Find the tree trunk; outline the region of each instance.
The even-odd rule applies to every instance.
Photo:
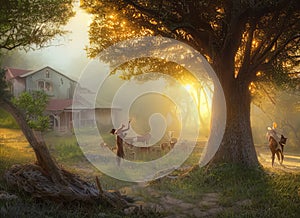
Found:
[[[20,189],[32,194],[33,197],[48,199],[60,202],[69,202],[77,200],[90,203],[98,202],[108,204],[118,209],[122,209],[132,206],[125,200],[126,196],[122,196],[118,191],[103,191],[100,185],[100,182],[97,178],[97,183],[98,189],[92,184],[83,180],[76,175],[69,172],[59,167],[56,162],[52,157],[42,137],[41,132],[34,131],[29,127],[25,118],[22,112],[12,104],[9,100],[4,99],[0,101],[1,107],[9,112],[16,120],[34,151],[37,159],[37,165],[33,164],[21,165],[15,165],[5,173],[4,177],[9,184]]]
[[[67,184],[61,173],[61,171],[57,164],[50,154],[50,153],[42,137],[41,132],[34,131],[29,127],[25,118],[22,112],[17,108],[9,101],[5,99],[4,98],[1,102],[1,107],[7,111],[13,116],[20,127],[26,138],[32,147],[35,153],[37,160],[38,165],[39,165],[52,180],[54,183],[58,183],[63,185]]]
[[[241,164],[247,166],[258,166],[258,161],[252,137],[252,132],[250,122],[250,109],[251,97],[249,91],[248,86],[245,81],[238,78],[230,80],[230,83],[224,84],[224,81],[222,85],[225,97],[227,114],[226,119],[226,123],[225,132],[220,146],[212,160],[210,162],[211,165],[215,164],[224,163],[234,163]]]

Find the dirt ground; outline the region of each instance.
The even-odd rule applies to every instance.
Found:
[[[287,148],[286,150],[288,151],[284,151],[284,160],[282,166],[278,161],[277,157],[275,157],[273,169],[279,169],[283,171],[290,172],[300,172],[300,151],[299,153],[295,152],[289,152]],[[256,147],[257,154],[259,161],[264,167],[268,168],[272,168],[271,152],[270,151],[268,147],[268,145],[262,145]]]
[[[141,207],[148,208],[164,213],[169,214],[169,217],[185,217],[189,216],[194,217],[210,217],[216,215],[226,208],[221,207],[219,200],[219,193],[205,193],[199,201],[195,202],[186,202],[181,199],[174,198],[171,194],[161,193],[145,183],[121,188],[120,192],[129,196],[132,196]],[[300,154],[287,151],[284,154],[284,161],[281,166],[276,158],[273,168],[271,165],[271,153],[267,145],[261,145],[256,147],[258,158],[261,164],[265,167],[275,171],[280,170],[286,172],[300,172]],[[29,148],[20,130],[14,130],[0,129],[0,144],[4,144],[8,146],[16,146],[25,149],[27,153]],[[240,202],[236,202],[232,209],[234,210],[234,207],[246,206],[251,204],[251,200],[244,200]],[[80,166],[81,173],[92,173],[88,166]],[[0,153],[4,151],[0,151]]]

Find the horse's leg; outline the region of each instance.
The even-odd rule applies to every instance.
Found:
[[[275,157],[275,153],[272,152],[272,168],[273,166]]]
[[[283,163],[284,155],[283,154],[284,146],[281,144],[280,144],[282,149],[281,150],[281,163]]]
[[[283,162],[284,156],[282,151],[281,153],[280,151],[281,157],[281,165]]]
[[[280,164],[282,163],[280,157],[280,151],[278,149],[276,152],[276,155]]]

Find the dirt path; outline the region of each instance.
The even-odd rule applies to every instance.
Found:
[[[252,203],[250,199],[246,199],[241,201],[235,202],[233,206],[229,207],[224,207],[220,201],[220,193],[203,193],[199,198],[192,200],[184,200],[180,198],[174,198],[172,194],[165,191],[161,191],[154,189],[149,186],[143,184],[137,186],[127,187],[120,189],[121,193],[131,196],[138,201],[136,203],[147,209],[148,208],[161,212],[170,218],[177,217],[214,217],[218,214],[228,209],[234,211],[239,210],[244,207],[249,207]],[[268,147],[264,146],[261,146],[257,148],[258,159],[262,165],[272,171],[295,172],[300,172],[300,154],[285,153],[285,158],[283,163],[281,166],[276,159],[273,168],[271,165],[271,154]]]
[[[295,153],[297,152],[292,153],[288,151],[285,151],[284,154],[284,160],[282,166],[278,161],[276,156],[274,163],[274,166],[272,167],[271,153],[268,147],[269,146],[258,146],[260,147],[256,147],[256,149],[259,161],[264,167],[269,169],[271,168],[274,170],[280,170],[286,172],[300,172],[300,153]]]
[[[139,184],[137,185],[124,187],[120,189],[121,193],[133,198],[140,207],[157,211],[165,215],[165,217],[173,218],[188,217],[213,217],[225,210],[231,209],[232,210],[243,207],[248,207],[252,202],[248,199],[239,202],[235,202],[234,206],[229,207],[223,207],[220,201],[221,198],[219,193],[212,192],[210,193],[204,193],[192,199],[184,199],[179,197],[175,198],[173,193],[169,192],[166,190],[157,190],[147,184]],[[300,154],[285,153],[285,157],[283,165],[280,165],[276,159],[273,169],[271,166],[271,154],[267,146],[257,147],[257,152],[260,163],[267,168],[271,168],[275,171],[281,170],[285,172],[300,172]],[[0,142],[10,146],[17,146],[21,148],[27,143],[21,132],[17,130],[9,131],[0,129]],[[92,176],[95,172],[86,164],[80,164],[80,166],[69,166],[77,169],[79,174]],[[17,142],[22,144],[23,146],[18,145]],[[126,212],[130,213],[130,209]]]
[[[139,185],[135,186],[127,187],[120,189],[121,193],[126,195],[131,196],[138,201],[134,202],[145,210],[153,210],[161,213],[165,215],[165,217],[171,218],[196,217],[211,217],[216,215],[225,209],[219,204],[219,193],[207,193],[203,194],[202,198],[197,200],[197,202],[188,202],[181,199],[175,198],[171,196],[171,193],[161,192],[146,185]]]
[[[220,194],[215,192],[203,193],[198,196],[191,196],[188,200],[186,195],[185,199],[181,198],[175,198],[173,193],[169,192],[166,190],[158,190],[151,187],[146,184],[141,184],[135,186],[125,187],[119,190],[121,193],[133,197],[136,201],[135,203],[141,207],[145,210],[152,209],[150,210],[159,212],[168,218],[203,217],[216,217],[218,214],[229,210],[234,211],[238,211],[245,207],[249,207],[252,203],[250,199],[243,200],[235,202],[233,206],[223,206]],[[130,213],[130,209],[126,212]]]

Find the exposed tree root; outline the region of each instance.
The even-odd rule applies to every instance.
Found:
[[[83,180],[78,176],[63,169],[61,169],[61,173],[67,184],[63,184],[53,181],[49,175],[39,166],[34,164],[29,164],[25,165],[15,165],[4,174],[5,179],[10,186],[16,187],[20,190],[25,192],[36,198],[51,200],[58,202],[66,202],[79,201],[87,203],[98,203],[107,205],[123,211],[125,208],[132,207],[125,199],[126,197],[121,195],[118,191],[104,191],[101,187],[99,179],[97,177],[96,180],[97,186]]]
[[[27,140],[34,150],[38,164],[16,165],[7,171],[4,176],[8,184],[30,194],[32,197],[37,198],[51,200],[58,202],[65,202],[80,201],[86,203],[97,203],[111,206],[119,210],[123,210],[129,207],[134,207],[126,201],[126,196],[122,196],[118,191],[104,191],[101,187],[99,179],[96,179],[96,186],[79,178],[80,177],[61,168],[52,157],[43,139],[41,132],[38,132],[31,129],[26,120],[24,113],[17,108],[7,99],[0,99],[1,107],[10,113],[18,123]]]

